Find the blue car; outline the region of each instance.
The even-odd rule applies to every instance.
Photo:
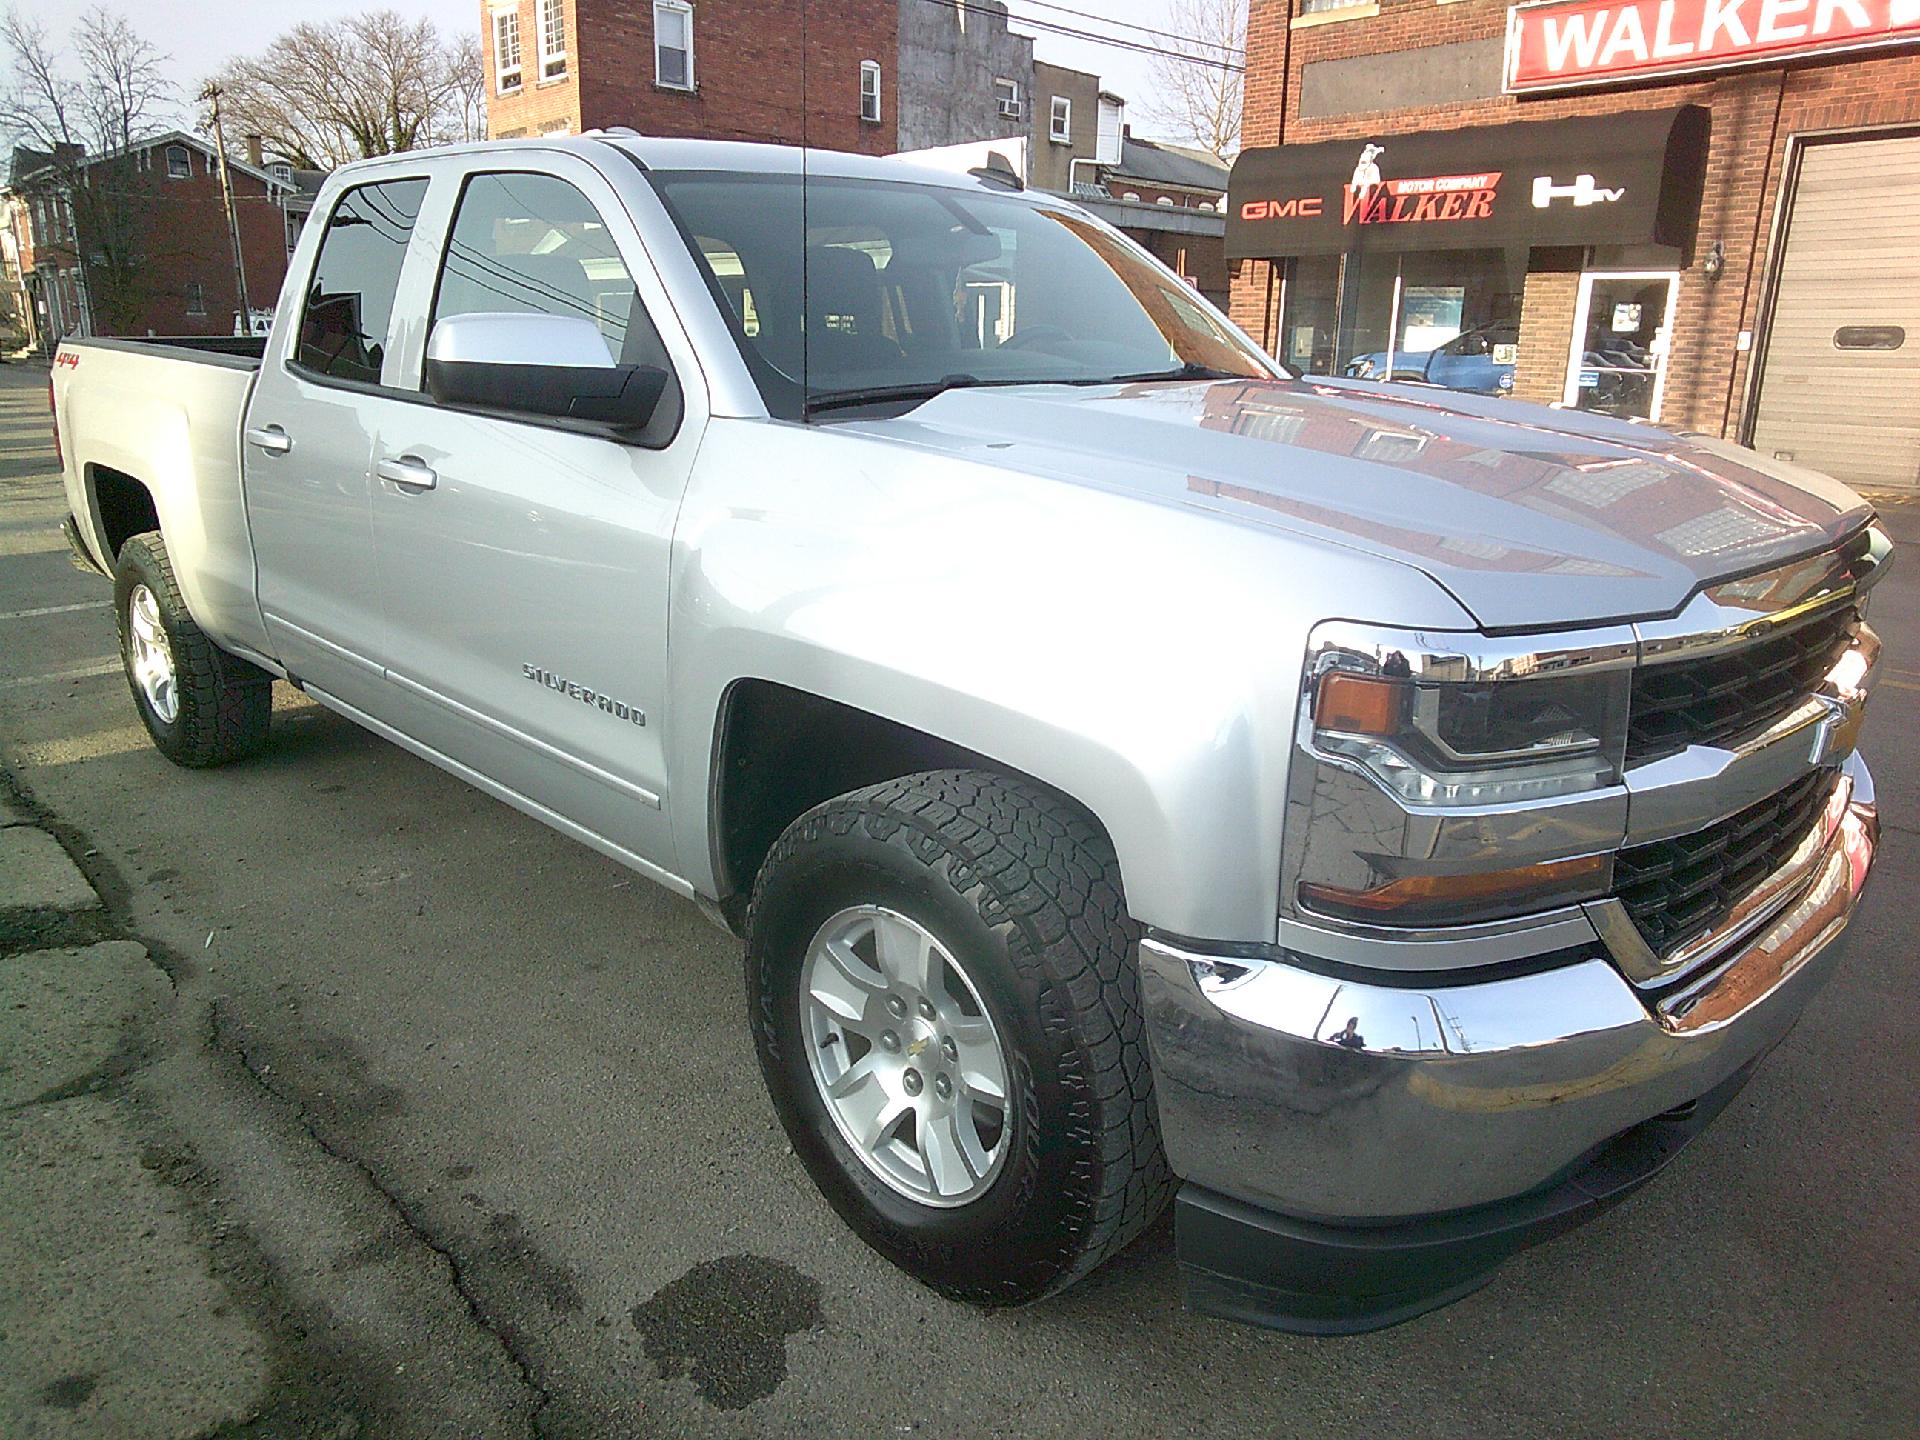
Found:
[[[1518,327],[1516,322],[1502,322],[1465,331],[1441,346],[1425,352],[1394,351],[1390,374],[1385,351],[1354,356],[1346,366],[1345,374],[1357,378],[1420,381],[1459,391],[1495,395],[1507,394],[1512,390],[1515,365],[1512,359],[1496,360],[1498,352],[1511,356],[1518,347]]]

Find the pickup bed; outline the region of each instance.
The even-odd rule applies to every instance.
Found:
[[[1284,1328],[1343,1332],[1393,1323],[1467,1292],[1513,1250],[1570,1226],[1645,1181],[1727,1101],[1836,963],[1878,839],[1873,784],[1854,744],[1879,657],[1865,602],[1890,553],[1870,508],[1835,482],[1703,437],[1412,385],[1292,376],[1134,244],[1062,199],[901,163],[755,146],[595,135],[395,156],[342,169],[321,194],[260,356],[106,339],[62,346],[53,382],[77,562],[112,577],[133,702],[160,751],[189,768],[239,759],[265,742],[280,681],[696,902],[745,941],[748,1013],[773,1103],[819,1189],[863,1240],[954,1298],[1005,1305],[1052,1294],[1115,1253],[1173,1197],[1187,1298],[1196,1308]]]

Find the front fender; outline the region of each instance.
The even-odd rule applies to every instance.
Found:
[[[1274,939],[1286,773],[1307,630],[1331,615],[1398,615],[1439,628],[1469,628],[1467,616],[1426,577],[1387,562],[1194,510],[911,451],[831,428],[733,420],[714,424],[689,488],[676,543],[667,740],[672,794],[711,796],[714,739],[725,692],[739,678],[762,678],[828,698],[973,750],[1055,787],[1091,810],[1113,838],[1134,918],[1178,934],[1257,943]],[[705,894],[717,891],[707,805],[673,806],[680,871]]]

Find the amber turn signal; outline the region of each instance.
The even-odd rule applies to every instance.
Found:
[[[1308,882],[1301,883],[1298,894],[1304,903],[1327,912],[1381,914],[1414,909],[1469,907],[1514,896],[1561,891],[1579,882],[1605,875],[1612,857],[1601,854],[1510,869],[1451,875],[1415,875],[1394,878],[1379,886],[1361,891]]]
[[[1320,679],[1315,707],[1315,724],[1319,730],[1386,737],[1396,734],[1401,730],[1406,686],[1400,681],[1331,670]]]

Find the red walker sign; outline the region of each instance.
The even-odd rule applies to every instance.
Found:
[[[1505,90],[1519,92],[1621,82],[1840,51],[1920,44],[1920,0],[1543,0],[1510,8],[1506,49]]]

